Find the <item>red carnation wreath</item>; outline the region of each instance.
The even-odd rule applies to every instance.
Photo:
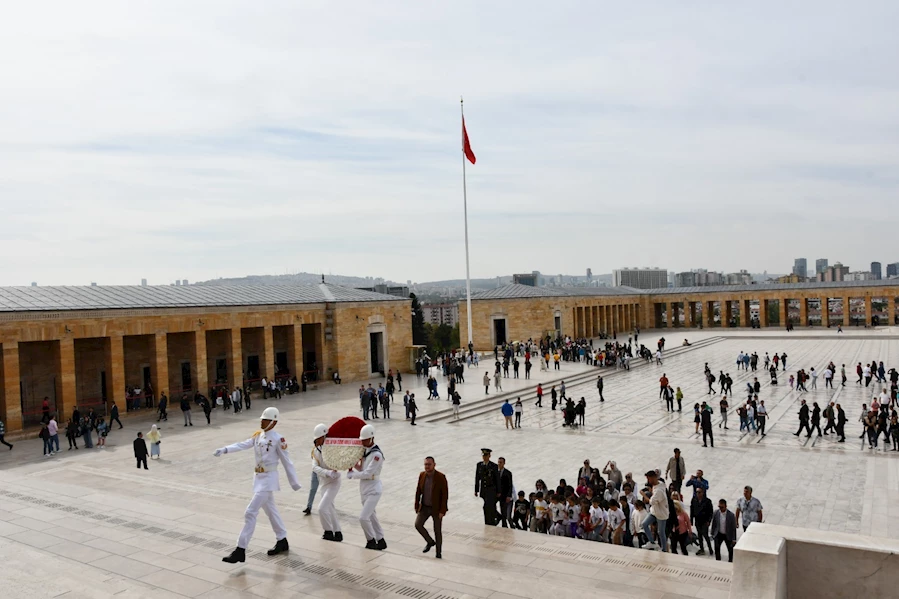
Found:
[[[367,422],[353,415],[339,420],[329,427],[326,439],[322,448],[322,454],[327,467],[339,471],[351,469],[363,456],[364,448],[359,438],[360,431]]]

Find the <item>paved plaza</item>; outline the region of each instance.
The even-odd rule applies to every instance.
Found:
[[[397,393],[390,420],[375,420],[376,440],[385,453],[384,494],[379,506],[389,548],[384,552],[367,551],[357,520],[359,505],[358,482],[345,480],[337,500],[346,540],[341,545],[321,541],[318,516],[304,517],[310,469],[311,430],[315,424],[359,413],[357,384],[323,385],[317,390],[276,400],[255,399],[252,408],[238,415],[215,410],[211,427],[196,410],[193,427],[184,428],[176,406],[162,427],[162,460],[150,462],[150,471],[135,470],[131,444],[136,432],[150,430],[150,414],[131,415],[109,435],[108,449],[68,451],[43,459],[39,439],[17,441],[12,452],[0,447],[0,556],[6,597],[411,597],[423,599],[575,597],[718,598],[727,597],[731,566],[705,557],[681,557],[530,533],[483,529],[480,499],[473,497],[474,470],[480,447],[492,447],[494,459],[505,456],[517,489],[530,491],[539,477],[554,487],[560,477],[572,482],[584,457],[600,468],[611,459],[641,482],[647,468],[664,468],[675,445],[682,450],[688,472],[704,469],[713,502],[723,496],[733,506],[745,484],[753,485],[768,523],[899,538],[899,454],[870,451],[859,439],[858,412],[876,390],[855,385],[855,363],[882,360],[888,369],[899,361],[899,331],[893,329],[834,331],[645,331],[639,339],[650,346],[663,334],[671,354],[661,367],[634,359],[631,371],[599,370],[605,378],[605,403],[598,402],[594,368],[565,362],[560,372],[532,370],[532,381],[504,379],[504,393],[529,399],[540,380],[547,394],[542,410],[527,399],[521,429],[505,430],[494,390],[486,397],[480,381],[486,367],[492,372],[492,355],[466,374],[467,383],[458,387],[463,398],[463,420],[447,421],[444,378],[440,378],[441,401],[427,401],[424,380],[408,374],[403,381],[415,391],[421,411],[418,427],[403,418],[402,395]],[[292,551],[271,561],[263,552],[275,542],[267,520],[261,517],[245,564],[231,566],[219,560],[233,548],[252,489],[252,456],[246,453],[213,458],[213,449],[248,437],[256,428],[259,413],[269,404],[282,411],[278,431],[285,436],[305,489],[292,493],[284,478],[276,498],[287,525]],[[433,455],[451,487],[442,562],[420,553],[424,543],[413,528],[412,502],[418,473],[425,455]],[[788,368],[774,388],[760,369],[761,394],[770,413],[767,438],[741,433],[734,410],[753,374],[734,368],[738,352],[788,353]],[[715,426],[715,448],[704,448],[694,431],[692,405],[707,399],[703,363],[735,379],[729,432]],[[837,444],[834,437],[794,437],[800,395],[810,402],[840,401],[847,413],[847,443]],[[786,377],[800,367],[822,369],[829,360],[847,365],[848,385],[829,391],[820,376],[817,391],[801,394],[789,389]],[[571,380],[567,395],[587,399],[586,426],[576,431],[561,427],[561,413],[549,408],[549,386],[563,377]],[[684,391],[684,412],[670,414],[657,394],[661,372]],[[679,348],[685,335],[695,346]]]

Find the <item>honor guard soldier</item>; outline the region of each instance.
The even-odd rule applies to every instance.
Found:
[[[324,531],[323,540],[341,542],[343,537],[339,520],[334,504],[336,496],[341,486],[341,480],[340,473],[327,467],[323,457],[321,447],[324,443],[327,435],[327,427],[323,424],[318,424],[314,429],[314,447],[312,451],[312,470],[318,478],[322,491],[320,502],[318,507],[319,511],[320,521]]]
[[[276,407],[267,407],[261,415],[261,430],[257,431],[247,440],[215,450],[214,456],[245,450],[253,448],[255,457],[254,495],[245,512],[245,523],[238,539],[237,546],[231,554],[221,560],[228,563],[244,562],[246,549],[255,529],[258,511],[262,509],[268,516],[276,537],[276,545],[266,553],[271,556],[289,551],[286,529],[275,504],[273,492],[280,489],[278,467],[279,460],[283,465],[293,491],[301,488],[296,471],[288,453],[286,439],[273,430],[278,422],[279,413]]]
[[[382,493],[382,485],[380,479],[380,472],[384,462],[384,457],[380,449],[374,442],[374,428],[370,425],[364,425],[360,431],[359,438],[366,449],[360,462],[348,472],[347,478],[360,480],[360,494],[363,507],[359,517],[360,523],[367,540],[366,549],[382,550],[388,548],[376,512],[377,505]]]
[[[496,504],[498,499],[500,490],[499,473],[497,464],[490,461],[491,449],[486,448],[482,448],[482,461],[478,463],[476,468],[475,489],[475,497],[480,496],[483,501],[483,508],[485,525],[495,526],[497,523],[497,515]]]

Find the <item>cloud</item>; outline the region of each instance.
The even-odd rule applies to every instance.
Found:
[[[888,235],[871,235],[872,225],[887,231],[899,225],[893,206],[899,174],[899,86],[892,74],[899,44],[892,31],[899,8],[892,2],[816,3],[814,12],[802,3],[651,3],[635,7],[579,2],[546,3],[418,5],[391,1],[342,7],[324,2],[83,2],[13,5],[0,25],[0,165],[2,284],[136,283],[144,276],[152,283],[299,270],[364,273],[402,281],[464,277],[459,95],[466,94],[466,122],[479,163],[467,169],[473,276],[486,277],[517,271],[605,272],[628,264],[787,272],[794,257],[830,257],[862,270],[869,261],[895,262]]]

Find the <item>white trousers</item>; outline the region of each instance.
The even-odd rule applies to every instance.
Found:
[[[376,508],[382,494],[370,494],[361,497],[363,506],[359,518],[360,523],[367,540],[380,540],[384,538],[383,531],[379,523],[376,512]]]
[[[245,523],[238,540],[238,547],[246,549],[256,527],[257,515],[261,508],[269,519],[277,540],[281,540],[287,537],[287,531],[275,504],[273,491],[261,491],[255,493],[245,512]]]
[[[322,492],[320,502],[318,508],[321,525],[324,531],[338,532],[342,532],[336,509],[334,503],[341,486],[341,479],[338,478],[329,483],[319,485]],[[320,480],[327,480],[324,476]]]

